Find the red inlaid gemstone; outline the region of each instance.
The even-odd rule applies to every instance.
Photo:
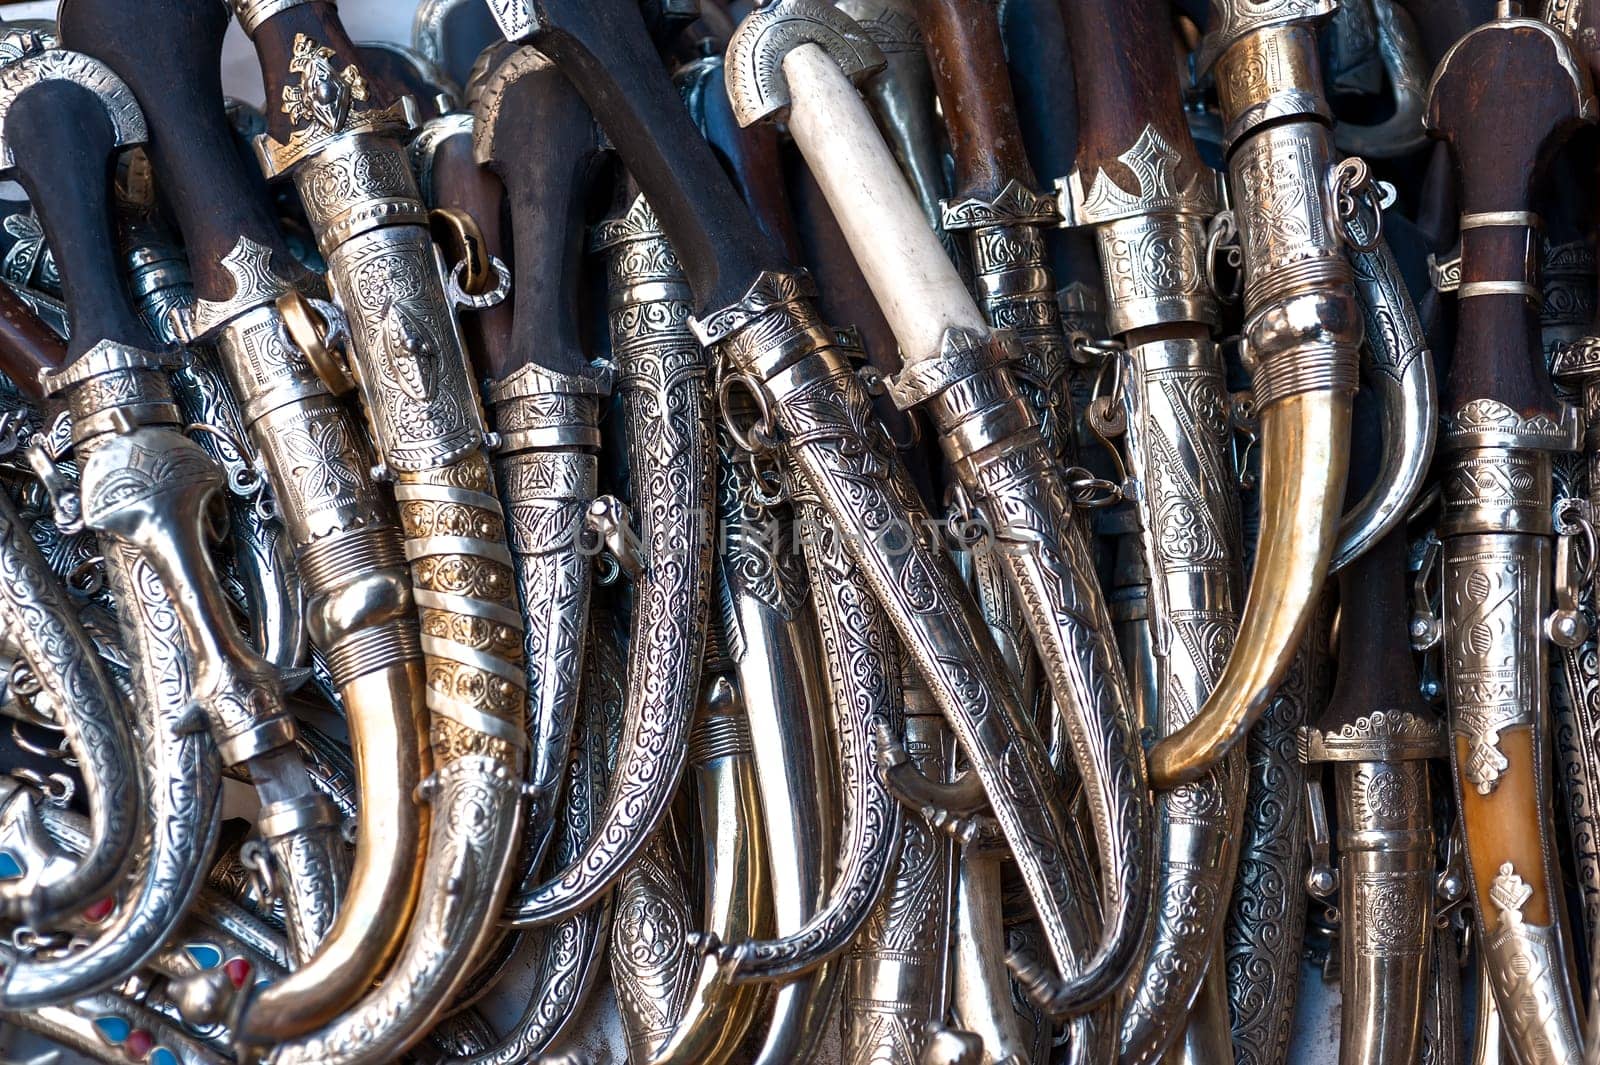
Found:
[[[109,896],[94,903],[85,909],[84,914],[85,918],[91,922],[98,923],[104,920],[112,914],[116,907],[116,900],[114,896]]]
[[[227,962],[224,968],[227,975],[236,989],[244,987],[252,972],[252,967],[250,962],[242,958],[234,958]]]
[[[135,1029],[129,1035],[123,1048],[127,1055],[136,1061],[141,1060],[154,1049],[155,1042],[151,1033],[143,1029]]]

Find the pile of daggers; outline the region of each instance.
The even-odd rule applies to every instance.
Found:
[[[352,42],[331,0],[61,0],[57,20],[0,23],[0,177],[0,323],[0,1054],[155,1065],[577,1062],[945,1065],[1600,1062],[1600,643],[1595,616],[1600,425],[1595,249],[1600,3],[1577,0],[1085,0],[422,0],[411,47]],[[263,108],[223,96],[222,40],[236,23],[260,58]]]

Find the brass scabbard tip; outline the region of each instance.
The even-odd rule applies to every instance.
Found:
[[[1244,737],[1269,704],[1292,661],[1314,611],[1317,596],[1327,575],[1336,537],[1348,469],[1351,399],[1347,394],[1325,391],[1293,394],[1261,411],[1262,471],[1261,530],[1256,562],[1233,651],[1205,704],[1188,724],[1157,743],[1149,753],[1151,784],[1160,791],[1193,782],[1215,766]]]

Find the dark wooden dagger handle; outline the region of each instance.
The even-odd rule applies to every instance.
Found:
[[[1416,666],[1412,656],[1408,625],[1407,546],[1403,526],[1385,537],[1340,572],[1339,668],[1334,691],[1316,726],[1329,733],[1377,710],[1406,710],[1425,720],[1434,719],[1434,713],[1421,696]]]
[[[1472,286],[1488,282],[1524,282],[1538,289],[1538,244],[1530,226],[1501,222],[1473,225],[1471,219],[1507,218],[1535,210],[1536,193],[1552,156],[1583,119],[1593,97],[1560,36],[1541,24],[1522,21],[1495,24],[1470,33],[1448,54],[1435,75],[1425,120],[1430,133],[1448,145],[1455,168],[1462,216],[1458,338],[1447,388],[1447,410],[1454,411],[1472,399],[1491,398],[1527,414],[1559,412],[1541,351],[1537,300],[1517,293],[1472,294]]]
[[[499,177],[509,202],[513,245],[515,309],[510,350],[491,354],[490,376],[501,379],[532,359],[548,369],[567,374],[585,374],[589,368],[579,330],[586,204],[601,156],[596,124],[587,104],[566,76],[552,63],[544,62],[506,82],[498,97],[498,110],[481,134],[491,139],[487,167]],[[531,50],[515,53],[507,62],[524,63]]]
[[[126,290],[118,249],[112,195],[113,163],[118,141],[104,100],[93,91],[71,82],[52,79],[27,88],[13,102],[6,119],[6,137],[15,157],[17,178],[29,194],[57,262],[72,335],[66,348],[69,363],[105,338],[144,350],[156,346],[138,317]]]
[[[0,370],[24,396],[36,402],[45,398],[38,379],[41,371],[57,369],[66,362],[66,349],[61,339],[35,315],[29,306],[8,285],[0,284]]]
[[[740,300],[762,270],[788,270],[785,257],[757,225],[694,126],[653,47],[634,0],[539,0],[533,42],[559,65],[584,96],[645,195],[684,266],[699,311],[719,309]]]
[[[431,186],[436,207],[464,212],[477,223],[486,253],[508,264],[518,261],[512,253],[510,233],[506,229],[506,189],[495,173],[475,160],[472,135],[463,131],[440,142],[433,156]],[[514,333],[515,308],[534,295],[543,283],[514,284],[504,299],[491,306],[462,313],[460,320],[468,352],[478,376],[497,380],[524,361],[516,356]]]
[[[704,81],[699,90],[700,104],[697,116],[704,137],[721,159],[761,228],[792,260],[799,261],[799,240],[790,206],[779,134],[775,127],[767,122],[741,128],[737,122],[727,90],[723,63],[715,62],[703,73]]]
[[[230,20],[224,5],[183,0],[150,0],[133,5],[121,0],[65,0],[60,10],[60,33],[67,46],[102,59],[129,85],[145,114],[150,136],[146,148],[169,211],[180,228],[191,265],[196,296],[218,302],[233,296],[234,280],[221,261],[243,237],[269,249],[274,269],[291,280],[302,271],[281,237],[260,171],[244,154],[227,119],[220,75],[221,45]],[[149,27],[163,26],[163,43],[159,58],[150,52]]]
[[[265,19],[252,35],[264,81],[268,134],[276,141],[286,144],[298,124],[278,103],[297,75],[291,71],[295,40],[303,34],[319,46],[333,50],[333,65],[340,70],[351,67],[362,73],[368,95],[362,106],[370,111],[390,107],[396,100],[394,87],[384,79],[369,76],[361,49],[349,38],[334,4],[315,0],[285,9]]]
[[[1205,173],[1206,167],[1195,148],[1184,117],[1177,65],[1172,56],[1168,5],[1162,0],[1059,0],[1073,66],[1078,78],[1078,145],[1076,163],[1087,187],[1102,168],[1124,191],[1139,191],[1137,176],[1118,159],[1140,139],[1148,126],[1178,154],[1175,187],[1187,188],[1192,178]],[[1105,62],[1107,56],[1139,57],[1137,61]]]
[[[1018,123],[995,0],[926,0],[915,5],[951,144],[955,170],[954,200],[975,198],[990,202],[1014,179],[1032,190],[1037,185]]]

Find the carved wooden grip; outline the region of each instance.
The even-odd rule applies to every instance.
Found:
[[[57,261],[72,334],[67,347],[69,362],[105,338],[145,350],[155,346],[134,309],[124,287],[112,203],[112,164],[118,140],[103,99],[91,90],[72,82],[52,79],[28,87],[13,101],[6,119],[6,137],[16,159],[16,176],[30,196]]]
[[[933,0],[916,5],[916,12],[924,37],[955,160],[955,198],[993,200],[1013,179],[1032,189],[1036,183],[1018,124],[996,7],[992,0]]]
[[[129,85],[145,113],[150,139],[146,146],[167,206],[183,233],[198,298],[221,302],[234,294],[234,277],[220,262],[243,237],[269,249],[274,269],[291,277],[300,271],[279,232],[259,169],[245,157],[226,117],[219,65],[223,38],[230,20],[223,4],[162,0],[130,5],[122,0],[70,0],[62,5],[60,31],[67,46],[102,59]],[[151,60],[148,27],[158,24],[166,28],[159,62]]]

